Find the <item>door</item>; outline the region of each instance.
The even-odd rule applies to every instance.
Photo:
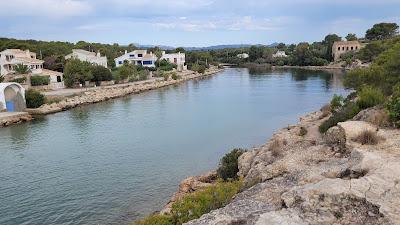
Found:
[[[14,102],[12,101],[6,101],[6,107],[8,112],[14,112]]]

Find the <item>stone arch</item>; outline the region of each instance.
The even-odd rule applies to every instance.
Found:
[[[25,110],[26,106],[24,94],[24,90],[22,86],[18,84],[14,83],[7,83],[4,85],[2,85],[2,89],[0,86],[0,91],[3,92],[2,94],[4,98],[3,99],[4,103],[3,108],[5,105],[5,110],[8,111],[20,112]]]

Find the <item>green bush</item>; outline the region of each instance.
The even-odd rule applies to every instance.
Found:
[[[238,158],[246,151],[242,149],[234,149],[229,153],[227,154],[221,159],[219,167],[217,170],[218,176],[222,179],[226,181],[226,180],[235,179],[233,180],[238,179],[238,177],[237,173],[239,172],[238,165]]]
[[[166,215],[152,215],[133,224],[136,225],[180,225],[194,219],[200,218],[203,215],[211,211],[225,206],[230,203],[234,196],[243,188],[243,183],[240,179],[239,181],[227,182],[218,181],[218,182],[202,190],[197,191],[191,194],[185,196],[173,204],[172,207],[171,213]]]
[[[382,92],[378,89],[369,86],[365,86],[361,88],[361,89],[358,93],[358,97],[357,104],[360,109],[364,109],[372,107],[383,103],[385,99],[385,98]]]
[[[93,79],[93,76],[92,71],[93,65],[87,62],[83,62],[78,59],[69,59],[65,65],[64,70],[64,82],[67,87],[72,87],[77,84],[85,84],[85,81],[89,81]]]
[[[349,72],[344,78],[344,83],[346,87],[353,88],[358,90],[362,88],[363,85],[368,85],[377,88],[381,89],[387,96],[391,95],[393,86],[400,82],[400,69],[399,65],[400,57],[400,43],[393,46],[388,50],[379,55],[379,57],[374,60],[370,67],[361,69],[356,69]]]
[[[396,127],[400,127],[400,97],[396,97],[398,98],[394,98],[388,102],[387,107],[388,112],[391,119]]]
[[[200,218],[204,214],[208,213],[213,210],[221,208],[230,203],[232,199],[241,189],[243,185],[242,181],[235,181],[231,182],[219,182],[201,191],[195,192],[192,194],[187,196],[173,204],[171,214],[175,225],[180,225],[194,219]]]
[[[4,76],[0,75],[0,82],[1,84],[4,80],[5,79]]]
[[[10,81],[13,82],[17,83],[22,84],[26,82],[26,77],[22,77],[20,78],[16,78]]]
[[[175,68],[176,70],[177,66],[177,65],[171,63],[167,60],[165,59],[163,59],[161,60],[156,63],[157,67],[158,70],[165,71],[171,71]]]
[[[335,94],[332,99],[330,103],[330,107],[332,111],[335,111],[343,106],[344,102],[344,100],[343,96],[339,95],[337,95]]]
[[[352,118],[360,112],[360,109],[357,104],[353,103],[354,102],[349,102],[338,111],[333,113],[333,115],[327,120],[322,123],[319,127],[319,132],[324,133],[330,128],[337,125],[339,122],[343,122],[348,120]]]
[[[50,82],[50,76],[32,76],[31,79],[31,85],[34,86],[48,85]]]
[[[25,92],[25,96],[27,108],[37,108],[44,104],[45,102],[45,96],[39,92],[33,89],[30,89]]]
[[[173,72],[171,76],[171,77],[173,80],[177,80],[181,78],[182,77],[178,76],[176,72]]]
[[[146,217],[146,218],[135,223],[133,224],[136,225],[174,225],[174,223],[171,216],[167,215],[160,215],[157,214]]]
[[[203,73],[204,75],[206,68],[206,66],[205,65],[197,64],[192,64],[190,69],[193,71],[200,73]]]
[[[91,71],[92,71],[93,79],[92,77],[91,81],[95,82],[99,84],[102,81],[111,81],[113,78],[113,76],[110,70],[102,66],[96,65],[97,66],[92,66]]]
[[[164,72],[163,74],[162,72],[162,75],[164,79],[164,81],[168,81],[168,80],[170,76],[169,74]]]

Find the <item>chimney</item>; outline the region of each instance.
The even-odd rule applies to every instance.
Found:
[[[125,54],[127,54],[127,50],[125,50]]]
[[[165,55],[166,52],[164,51],[162,51],[162,55]]]
[[[30,58],[30,50],[28,48],[26,51],[26,56]]]
[[[97,57],[100,57],[101,56],[99,50],[97,53]]]

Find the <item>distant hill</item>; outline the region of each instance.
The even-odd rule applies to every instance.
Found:
[[[252,46],[256,46],[260,47],[261,46],[270,47],[274,47],[278,44],[275,43],[270,45],[256,44],[239,44],[223,45],[219,45],[204,47],[185,47],[184,46],[185,50],[192,51],[197,51],[212,50],[229,49],[246,48],[248,48]]]
[[[261,47],[259,46],[271,47],[275,47],[279,44],[278,43],[274,43],[269,45],[257,44],[232,44],[222,45],[218,45],[203,47],[183,47],[185,50],[190,51],[203,51],[212,50],[229,49],[248,48],[252,46],[256,46]],[[157,45],[147,45],[137,44],[138,43],[134,44],[137,48],[152,48],[157,46],[158,47],[164,50],[172,50],[176,48],[171,46]]]

